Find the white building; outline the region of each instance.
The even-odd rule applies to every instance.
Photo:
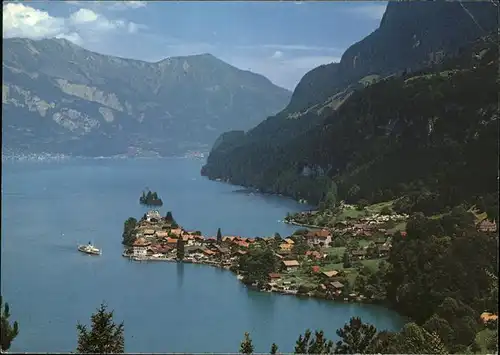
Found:
[[[144,238],[138,238],[133,244],[133,256],[136,257],[143,257],[147,256],[147,250],[149,246],[152,243],[147,242]]]
[[[149,222],[157,222],[161,220],[161,215],[159,211],[157,210],[151,210],[146,213],[146,220]]]

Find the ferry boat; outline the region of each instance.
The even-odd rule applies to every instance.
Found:
[[[101,255],[101,250],[97,248],[94,246],[89,242],[87,245],[79,245],[78,248],[79,251],[90,255]]]

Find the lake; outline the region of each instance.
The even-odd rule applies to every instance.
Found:
[[[35,162],[31,161],[5,162],[2,167],[2,218],[1,287],[4,298],[11,306],[11,319],[20,322],[20,333],[10,350],[20,352],[63,352],[75,350],[77,341],[76,322],[90,324],[90,317],[103,300],[115,311],[115,321],[125,321],[125,347],[127,352],[237,352],[245,330],[250,332],[257,352],[268,352],[272,343],[276,341],[281,351],[293,351],[296,339],[306,328],[323,329],[329,338],[335,338],[335,331],[353,316],[357,316],[381,329],[400,329],[403,319],[393,312],[373,305],[345,304],[258,292],[246,289],[231,272],[201,265],[167,263],[163,262],[139,263],[122,258],[121,235],[124,221],[130,216],[139,218],[148,210],[138,204],[140,193],[147,187],[157,192],[164,202],[161,213],[171,210],[178,223],[188,229],[200,230],[206,235],[214,235],[220,226],[223,235],[269,236],[276,232],[284,236],[292,233],[294,228],[280,222],[287,213],[309,208],[286,198],[241,192],[241,188],[200,178],[201,159],[74,159],[61,161]],[[93,257],[77,252],[76,245],[93,241],[103,252],[101,257]]]

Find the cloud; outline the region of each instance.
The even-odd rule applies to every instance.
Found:
[[[275,51],[273,55],[272,54],[271,58],[276,59],[282,58],[283,56],[283,52],[279,51]]]
[[[8,3],[3,5],[3,38],[17,37],[21,37],[33,39],[52,38],[64,38],[73,42],[79,45],[100,41],[105,41],[107,35],[128,34],[134,34],[147,26],[120,19],[110,19],[90,9],[81,8],[71,14],[67,17],[58,17],[52,16],[47,12],[19,3]]]
[[[65,21],[61,18],[52,17],[46,12],[34,9],[19,3],[8,3],[3,5],[3,38],[14,37],[26,37],[36,39],[51,37],[63,34],[65,30]]]
[[[345,11],[356,15],[362,17],[367,18],[371,20],[381,20],[385,12],[388,3],[372,4],[365,4],[360,5],[354,5],[351,7],[345,9]]]
[[[98,16],[94,11],[86,9],[79,9],[79,10],[70,15],[70,19],[73,23],[77,24],[81,24],[98,21],[97,20]]]
[[[181,56],[205,53],[210,53],[236,67],[264,75],[276,84],[292,90],[305,73],[317,66],[339,60],[342,49],[301,44],[284,44],[274,43],[243,46],[191,41],[172,37],[165,33],[155,33],[143,30],[148,28],[144,25],[113,17],[113,13],[108,13],[105,17],[99,10],[111,5],[88,6],[89,2],[82,2],[85,6],[78,5],[67,17],[53,16],[47,12],[19,3],[3,4],[3,37],[22,37],[35,39],[48,38],[63,38],[88,49],[99,53],[154,62],[173,56]]]
[[[283,51],[315,51],[340,52],[344,49],[341,49],[334,47],[316,46],[300,44],[262,44],[258,45],[241,45],[237,48],[246,49],[263,49],[261,48]]]
[[[147,1],[65,1],[66,4],[70,5],[92,7],[103,7],[109,10],[118,11],[122,11],[135,9],[142,8],[147,6]]]
[[[119,11],[131,9],[136,9],[144,7],[148,4],[144,1],[121,1],[113,2],[103,1],[101,3],[108,7],[110,10],[114,10]]]

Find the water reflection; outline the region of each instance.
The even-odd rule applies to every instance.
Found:
[[[177,279],[177,283],[179,288],[183,286],[184,280],[184,263],[180,262],[181,263],[176,263]]]

